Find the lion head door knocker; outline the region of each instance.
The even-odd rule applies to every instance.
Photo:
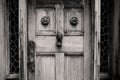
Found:
[[[78,18],[77,17],[73,17],[70,19],[70,23],[72,26],[76,26],[78,23]]]
[[[28,41],[28,69],[30,72],[34,72],[35,70],[35,42],[33,41]]]
[[[62,45],[63,34],[61,32],[57,32],[56,37],[56,45],[57,47],[61,47]]]
[[[43,16],[45,17],[41,18],[41,24],[45,26],[46,26],[50,23],[50,19],[49,16]]]

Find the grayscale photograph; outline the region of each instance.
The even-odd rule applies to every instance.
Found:
[[[0,0],[0,80],[120,80],[120,0]]]

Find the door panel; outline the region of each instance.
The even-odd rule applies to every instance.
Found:
[[[35,72],[37,76],[36,75],[35,80],[46,80],[50,79],[61,80],[83,80],[83,75],[84,71],[83,66],[84,68],[84,47],[83,43],[84,39],[83,27],[83,12],[81,9],[69,8],[68,9],[63,7],[63,5],[61,5],[57,4],[56,6],[55,4],[55,9],[41,8],[36,10],[37,27],[36,28],[37,33],[35,34],[36,46],[36,68]],[[61,47],[59,47],[56,45],[57,41],[57,34],[58,32],[62,34],[63,38]],[[50,19],[50,23],[47,25],[43,25],[41,22],[42,17],[45,17],[43,16],[48,16]],[[74,18],[78,19],[75,21],[71,19]],[[72,25],[72,20],[73,22],[73,24]],[[77,24],[74,23],[78,22],[77,23]],[[38,67],[37,65],[39,65]],[[63,53],[60,53],[61,52]]]
[[[49,35],[54,34],[55,30],[55,10],[51,8],[44,8],[40,9],[36,9],[36,35]]]
[[[55,0],[51,2],[51,0],[48,0],[48,2],[44,2],[47,0],[36,0],[39,2],[35,5],[37,5],[31,12],[32,12],[32,16],[35,16],[35,20],[34,24],[32,24],[31,20],[32,22],[31,14],[28,19],[30,19],[28,28],[30,27],[31,30],[33,34],[33,32],[31,27],[35,27],[33,29],[35,28],[34,33],[34,39],[33,39],[36,45],[35,54],[35,72],[31,73],[35,75],[34,78],[30,79],[29,77],[30,80],[49,80],[47,79],[54,80],[90,80],[90,42],[91,40],[89,35],[90,35],[89,15],[89,13],[83,13],[86,12],[84,11],[89,12],[88,8],[88,4],[87,7],[85,7],[82,5],[81,4],[83,4],[83,1],[81,0],[75,0],[75,3],[73,0],[69,0],[71,1],[69,3],[68,0],[61,1],[59,0]],[[82,7],[78,7],[77,4],[80,4]],[[29,31],[29,37],[32,37],[30,36],[31,34],[29,29]],[[48,8],[48,5],[52,5],[51,7],[49,6]],[[34,26],[31,26],[30,24],[34,25]],[[86,9],[83,9],[83,8],[84,7]],[[38,7],[39,4],[40,6]]]
[[[83,32],[83,26],[84,28],[83,23],[83,10],[81,9],[77,9],[73,8],[71,9],[65,9],[65,18],[64,16],[65,20],[65,31],[68,35],[72,35],[72,34],[76,35],[80,35],[80,32]],[[73,25],[72,22],[74,22],[75,22],[74,20],[72,21],[72,19],[74,19],[75,17],[76,19],[76,24],[74,23]]]
[[[79,55],[75,56],[76,55],[71,56],[67,56],[69,55],[65,56],[65,80],[83,80],[83,76],[84,68],[83,69],[84,65],[83,67],[84,62],[83,64],[84,60],[84,57]]]
[[[55,56],[37,56],[36,59],[36,66],[35,64],[36,68],[36,78],[35,76],[36,80],[55,80]]]
[[[56,37],[54,36],[37,36],[36,39],[36,52],[60,52],[58,51],[63,52],[83,52],[83,36],[64,36],[62,42],[62,47],[60,48],[59,49],[56,45]]]

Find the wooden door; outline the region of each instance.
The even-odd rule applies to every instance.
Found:
[[[59,0],[47,0],[49,1],[43,0],[35,0],[37,1],[30,0],[28,3],[28,39],[30,43],[34,48],[28,48],[28,60],[32,64],[28,64],[28,80],[90,80],[90,70],[91,44],[91,39],[90,20],[89,5],[89,0],[84,0],[86,1],[80,0],[63,0],[65,1]],[[34,51],[32,52],[29,51]]]

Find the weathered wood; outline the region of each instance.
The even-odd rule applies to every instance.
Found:
[[[19,48],[19,56],[20,70],[19,68],[20,74],[20,80],[27,80],[27,0],[19,0],[19,45],[20,43]]]
[[[65,33],[63,33],[64,29],[64,15],[63,8],[64,10],[64,5],[55,5],[55,8],[56,12],[55,10],[56,14],[56,33],[59,32],[63,34]]]
[[[64,68],[65,72],[64,70],[65,74],[64,72],[65,76],[65,80],[85,80],[83,74],[84,76],[83,72],[84,74],[84,57],[82,56],[76,55],[78,56],[72,55],[73,56],[66,55],[65,58],[65,70]],[[90,79],[89,78],[89,80],[90,80]]]
[[[28,10],[27,11],[28,11],[28,18],[27,19],[28,19],[28,39],[29,41],[34,41],[35,42],[35,26],[36,26],[36,22],[35,21],[37,20],[35,19],[35,4],[36,4],[36,0],[29,0],[29,1],[27,1],[27,4],[28,5],[27,8]],[[32,72],[28,70],[28,80],[35,80],[35,72]],[[34,53],[34,54],[36,54]],[[36,63],[34,62],[34,63]],[[35,60],[34,60],[35,61]],[[35,65],[34,65],[35,66]]]
[[[92,77],[89,79],[94,80],[94,45],[95,41],[94,37],[95,31],[94,32],[95,28],[95,0],[91,0],[91,10],[90,8],[91,12],[91,34],[92,32],[91,37],[92,35],[91,39],[92,37],[91,41],[92,39],[91,46],[91,73],[93,74],[89,75]]]
[[[35,70],[35,75],[34,77],[34,73],[29,73],[29,78],[30,80],[34,80],[35,77],[36,79],[37,80],[41,80],[48,79],[49,76],[49,79],[54,79],[55,76],[57,80],[61,80],[60,79],[64,80],[64,76],[65,76],[66,79],[72,79],[77,80],[75,79],[84,80],[89,80],[90,78],[90,71],[91,67],[90,63],[91,59],[91,36],[90,13],[90,2],[89,0],[85,0],[84,4],[85,8],[84,13],[84,27],[83,25],[85,34],[80,36],[76,35],[64,36],[64,28],[66,23],[64,21],[65,16],[64,15],[64,6],[63,4],[59,4],[55,5],[56,21],[56,33],[59,32],[63,34],[63,42],[61,48],[58,48],[56,45],[56,35],[55,34],[51,36],[47,34],[47,35],[36,35],[35,30],[36,22],[35,15],[36,15],[35,10],[34,4],[31,3],[31,1],[29,2],[28,11],[28,30],[29,40],[31,40],[35,41],[36,45],[36,52],[35,56],[36,56],[35,60],[36,60],[35,64],[36,72]],[[54,57],[51,57],[55,55],[55,57],[56,67],[53,66],[54,64]],[[49,66],[52,68],[47,74],[47,71],[44,69],[49,69]],[[64,66],[64,59],[66,59],[66,66]],[[78,11],[76,16],[79,17],[79,11]],[[54,67],[56,71],[54,74],[54,69],[53,69]],[[44,28],[38,28],[39,30]],[[41,24],[38,23],[38,25],[41,25]],[[66,67],[66,70],[63,68]],[[64,75],[64,71],[66,74]],[[78,28],[76,29],[81,29],[79,28]],[[46,34],[48,32],[44,33]],[[82,52],[84,54],[81,54]],[[50,64],[51,62],[52,66]],[[70,30],[72,29],[71,27]],[[59,52],[64,52],[62,53]],[[40,10],[39,8],[38,10]],[[41,17],[40,15],[39,17]],[[38,26],[40,27],[42,26]],[[80,54],[78,54],[79,52]],[[49,65],[48,67],[48,63]],[[70,13],[71,15],[71,12]],[[36,17],[37,19],[37,16]],[[52,53],[53,52],[55,53]]]
[[[35,41],[35,28],[36,24],[35,13],[35,0],[31,0],[29,1],[28,2],[28,40],[33,41]]]
[[[92,55],[91,50],[91,28],[90,19],[91,21],[90,14],[91,14],[90,11],[90,0],[84,0],[84,45],[83,43],[84,47],[84,73],[83,77],[84,75],[84,80],[90,80],[91,68],[91,62],[90,64],[91,60],[91,53]]]
[[[100,6],[101,8],[100,2],[101,4],[101,0],[95,0],[95,33],[94,34],[95,40],[93,41],[95,41],[94,45],[95,43],[94,48],[94,80],[100,80],[100,25],[101,27],[100,22],[100,18],[101,20],[100,15],[101,11],[100,8],[101,10]]]
[[[71,33],[71,36],[73,31],[74,35],[76,32],[76,34],[81,31],[83,32],[83,26],[84,28],[83,24],[84,20],[83,22],[83,10],[81,9],[71,8],[73,9],[67,9],[63,10],[65,11],[65,17],[64,15],[65,23],[65,30],[64,31],[69,34]],[[77,25],[72,25],[71,26],[70,21],[73,17],[75,17],[79,20],[78,21]]]
[[[56,80],[55,77],[55,66],[56,68],[55,63],[55,56],[38,56],[36,57],[36,61],[35,65],[36,63],[35,67],[36,71],[35,73],[35,77],[36,79],[34,80]]]
[[[39,8],[41,9],[36,9],[36,34],[34,35],[50,35],[55,33],[55,12],[54,8]],[[41,19],[44,17],[48,17],[49,19],[49,23],[50,24],[46,25],[41,24]]]
[[[5,3],[4,12],[5,10],[4,15],[5,15],[4,18],[5,19],[4,30],[5,44],[3,45],[5,45],[4,49],[5,47],[6,59],[6,75],[9,75],[10,69],[10,56],[9,52],[10,54],[9,49],[9,27],[8,29],[9,25],[9,9],[6,1],[5,2]]]
[[[5,0],[0,0],[0,80],[5,80],[5,74],[6,70],[4,69],[6,69],[5,65],[6,61],[6,58],[4,50],[5,50],[5,45],[4,47],[5,41],[4,30],[5,24],[4,26],[5,21],[4,23],[4,18],[5,14],[4,16],[4,11],[5,7],[4,9],[5,5]]]
[[[65,52],[83,52],[83,44],[84,40],[83,42],[83,36],[64,36],[62,46],[62,48],[60,49],[56,47],[56,37],[54,36],[45,36],[47,37],[43,36],[37,36],[36,39],[36,52],[54,52],[58,51]]]
[[[64,80],[64,53],[56,53],[55,57],[56,59],[56,80]]]

